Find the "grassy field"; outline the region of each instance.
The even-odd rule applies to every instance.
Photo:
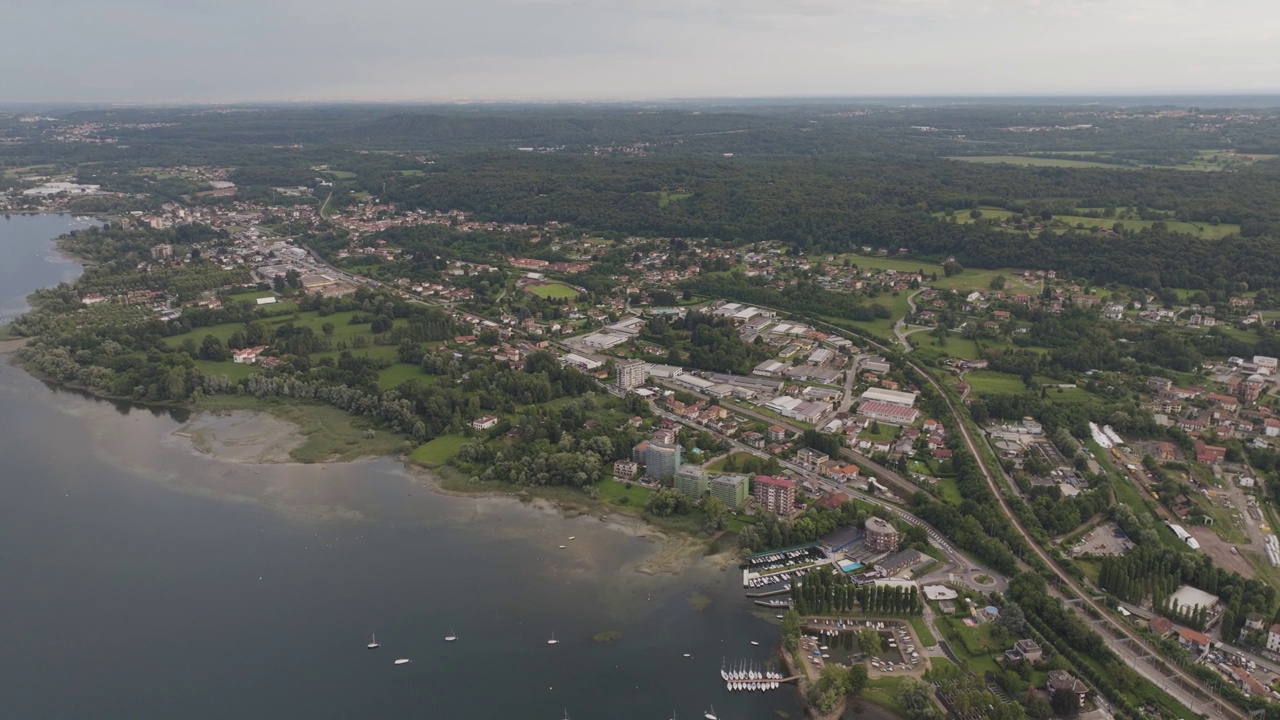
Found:
[[[638,511],[643,510],[650,496],[655,491],[637,484],[632,484],[629,489],[626,483],[611,479],[601,480],[595,487],[599,493],[599,500],[608,505],[632,508]]]
[[[385,390],[394,388],[409,380],[417,380],[424,385],[434,381],[434,376],[424,373],[421,366],[404,363],[398,363],[379,371],[379,386]]]
[[[672,192],[661,191],[658,194],[657,202],[659,207],[665,207],[670,203],[686,199],[692,196],[692,193]]]
[[[909,622],[921,644],[925,647],[929,647],[937,645],[937,641],[922,617],[913,616],[909,618]]]
[[[738,452],[728,456],[722,457],[707,465],[705,469],[709,472],[723,472],[729,457],[733,457],[740,467],[742,460],[754,457],[751,453],[743,452]]]
[[[579,291],[566,284],[557,282],[550,282],[541,284],[527,286],[525,290],[539,297],[554,299],[571,299],[575,298],[580,294]]]
[[[905,712],[898,700],[899,690],[905,678],[904,676],[885,676],[869,682],[862,695],[863,700],[885,708],[893,713],[895,717],[905,717]],[[858,707],[855,700],[852,707]]]
[[[225,295],[224,299],[229,302],[239,302],[243,301],[250,302],[255,302],[258,298],[273,297],[278,297],[274,291],[268,290],[252,290]]]
[[[351,171],[335,170],[327,170],[326,173],[337,179],[352,179],[357,177],[357,173]]]
[[[969,670],[980,675],[985,672],[999,672],[999,668],[990,654],[1004,649],[991,638],[991,628],[989,624],[972,627],[965,626],[958,618],[943,618],[937,624],[939,628],[957,656]]]
[[[1027,156],[1005,155],[992,155],[990,156],[953,156],[945,159],[969,162],[992,164],[1003,164],[1044,167],[1122,169],[1134,169],[1133,167],[1093,161]]]
[[[310,327],[318,336],[323,334],[323,326],[330,322],[334,327],[332,338],[334,343],[345,340],[349,343],[357,335],[365,335],[372,338],[369,323],[351,325],[350,320],[358,313],[354,311],[335,313],[322,318],[316,310],[268,318],[264,320],[273,329],[290,322],[296,327]],[[226,323],[194,329],[189,332],[165,338],[162,342],[167,346],[173,348],[180,346],[184,340],[190,339],[199,346],[206,335],[212,335],[225,342],[237,330],[243,331],[246,327],[241,323]],[[399,318],[394,324],[401,325],[406,321]]]
[[[433,466],[443,464],[451,459],[467,441],[466,437],[459,435],[444,435],[422,444],[409,453],[409,458],[413,461],[421,464]]]
[[[1019,393],[1025,391],[1026,387],[1020,378],[1008,374],[984,370],[969,372],[965,377],[971,388],[971,392],[978,395],[989,394]]]
[[[938,494],[944,501],[953,505],[959,505],[963,503],[963,497],[959,491],[955,478],[938,478],[937,487]]]
[[[405,443],[404,437],[379,428],[365,418],[353,416],[330,406],[290,399],[258,399],[251,396],[219,395],[204,398],[195,405],[198,410],[211,411],[242,409],[264,411],[296,425],[306,440],[290,453],[294,459],[305,463],[347,461],[363,457],[392,455],[401,451]]]
[[[1215,226],[1204,222],[1189,222],[1173,220],[1153,220],[1088,217],[1081,215],[1055,215],[1049,225],[1050,229],[1058,231],[1082,227],[1111,229],[1117,222],[1126,229],[1135,231],[1149,228],[1157,222],[1163,222],[1170,231],[1184,233],[1207,239],[1219,239],[1240,232],[1239,224],[1223,223]],[[989,206],[982,206],[978,208],[982,213],[982,220],[1005,220],[1018,214],[1005,209]],[[968,211],[956,211],[954,215],[958,223],[972,223],[977,221],[970,217]],[[946,217],[946,212],[936,212],[935,217]],[[1091,208],[1078,208],[1077,212],[1085,212]]]
[[[194,363],[203,375],[212,376],[224,375],[233,381],[242,379],[261,371],[261,368],[251,364],[240,364],[229,361],[221,361],[195,360]]]
[[[912,345],[916,353],[922,356],[934,358],[950,357],[974,360],[980,358],[980,350],[977,342],[963,337],[955,333],[949,333],[945,340],[945,344],[939,344],[939,339],[926,332],[922,332],[908,336],[908,340]]]

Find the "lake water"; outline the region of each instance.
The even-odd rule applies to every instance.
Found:
[[[93,224],[87,221],[76,221],[72,216],[58,215],[19,215],[6,218],[0,215],[0,324],[7,322],[27,309],[26,296],[38,289],[55,285],[61,282],[75,280],[81,273],[81,267],[65,258],[55,251],[50,239],[73,229],[84,229]]]
[[[202,456],[174,432],[182,424],[169,413],[118,405],[52,389],[0,361],[0,718],[515,718],[633,719],[699,718],[711,703],[724,719],[801,716],[796,691],[727,694],[718,675],[722,660],[765,659],[778,634],[742,597],[737,569],[722,570],[703,560],[680,576],[640,574],[635,569],[657,546],[589,517],[570,518],[509,499],[458,498],[431,493],[390,459],[324,466],[238,464]],[[71,218],[29,216],[0,221],[0,298],[21,298],[39,285],[74,277],[74,270],[54,261],[49,238],[74,226]],[[622,633],[616,642],[597,642],[592,637],[607,630]],[[694,609],[694,592],[711,598],[705,610]],[[374,631],[383,648],[364,649]],[[455,644],[441,640],[452,629],[460,638]],[[392,666],[397,657],[412,658],[410,666]],[[14,261],[29,271],[9,272]]]

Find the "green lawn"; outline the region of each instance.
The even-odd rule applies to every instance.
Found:
[[[960,619],[947,617],[936,623],[956,655],[969,670],[980,675],[986,671],[999,672],[999,667],[991,655],[1004,651],[1002,647],[991,638],[991,628],[989,624],[972,627],[965,626]]]
[[[332,338],[335,344],[340,341],[351,342],[356,335],[364,335],[372,338],[369,323],[351,324],[350,320],[359,313],[355,311],[341,312],[322,317],[317,310],[270,317],[263,320],[273,329],[290,322],[296,327],[308,327],[318,335],[322,335],[324,324],[332,324],[334,328]],[[225,323],[208,327],[196,328],[189,332],[165,338],[162,342],[167,346],[172,348],[180,346],[185,339],[192,339],[198,346],[206,335],[213,335],[225,343],[232,333],[238,330],[244,330],[245,325],[241,323]],[[401,326],[407,321],[397,318],[394,325]]]
[[[937,641],[922,617],[914,616],[909,618],[910,624],[921,644],[925,647],[931,647],[937,645]]]
[[[440,465],[450,460],[468,441],[466,437],[459,435],[444,435],[422,444],[409,453],[409,457],[412,461],[426,465]]]
[[[1093,168],[1128,170],[1135,168],[1128,166],[1091,161],[1009,155],[991,155],[989,156],[953,156],[945,159],[960,161],[993,164],[1005,164],[1044,167]]]
[[[658,198],[657,202],[659,207],[666,207],[669,203],[687,199],[693,195],[690,193],[662,191],[658,193]]]
[[[955,478],[939,478],[937,484],[937,491],[939,496],[946,502],[953,505],[959,505],[963,503],[963,497],[959,491]]]
[[[722,457],[707,465],[705,469],[709,472],[723,472],[729,458],[733,457],[740,467],[743,460],[753,458],[753,454],[746,452],[736,452],[729,456]]]
[[[579,291],[564,283],[550,282],[550,283],[531,285],[525,288],[526,291],[537,296],[542,298],[559,299],[571,299],[575,298],[580,294]]]
[[[894,713],[894,717],[905,717],[905,712],[898,700],[900,686],[906,678],[902,676],[885,676],[869,682],[862,695],[862,699],[885,708]]]
[[[421,366],[404,363],[398,363],[379,371],[379,385],[383,390],[392,389],[411,379],[416,380],[425,385],[433,381],[435,376],[424,373]]]
[[[1156,222],[1163,222],[1170,231],[1185,233],[1208,239],[1220,239],[1228,235],[1240,233],[1239,224],[1221,223],[1216,226],[1206,222],[1189,222],[1173,220],[1161,220],[1123,219],[1095,217],[1068,214],[1066,215],[1055,215],[1049,224],[1049,229],[1060,231],[1082,227],[1087,228],[1096,227],[1110,229],[1118,222],[1127,230],[1139,230],[1151,227]],[[1018,214],[1005,209],[989,206],[980,206],[983,220],[1005,220]],[[976,221],[965,209],[953,212],[957,222],[964,223],[972,223]],[[936,212],[933,216],[941,218],[948,215],[944,212]],[[1090,208],[1078,208],[1077,212],[1086,212]],[[1068,161],[1049,161],[1053,162],[1070,162]]]
[[[972,393],[979,395],[988,394],[1019,393],[1026,391],[1026,387],[1020,378],[1008,374],[985,370],[979,370],[968,373],[965,377],[965,381],[969,383]]]
[[[263,370],[256,365],[244,363],[235,363],[229,360],[220,362],[204,360],[194,360],[194,365],[203,375],[210,376],[224,375],[234,382],[250,376]]]
[[[228,302],[247,302],[254,303],[258,298],[273,297],[278,297],[274,291],[268,290],[252,290],[225,295],[224,300]]]
[[[650,496],[655,491],[637,484],[632,484],[629,489],[626,483],[609,478],[601,481],[595,486],[599,494],[600,501],[610,505],[632,508],[642,512]]]
[[[979,358],[981,353],[978,342],[963,337],[956,333],[948,333],[944,344],[939,345],[939,339],[926,331],[910,335],[908,339],[916,353],[925,357],[937,358],[948,357],[975,360]]]

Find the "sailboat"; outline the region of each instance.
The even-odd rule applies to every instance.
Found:
[[[710,707],[712,708],[704,713],[704,717],[707,720],[718,720],[718,718],[714,711],[714,707],[712,706]]]
[[[376,634],[371,634],[371,641],[366,645],[367,649],[376,649],[380,647],[380,644],[376,640]]]
[[[555,638],[554,633],[553,633],[551,637],[547,642],[548,645],[553,645],[558,644],[559,641]]]
[[[451,627],[449,632],[450,633],[443,638],[447,642],[453,642],[457,640],[457,637]]]

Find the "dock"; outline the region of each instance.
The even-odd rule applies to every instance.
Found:
[[[748,598],[763,598],[790,593],[791,589],[789,587],[744,594]]]

